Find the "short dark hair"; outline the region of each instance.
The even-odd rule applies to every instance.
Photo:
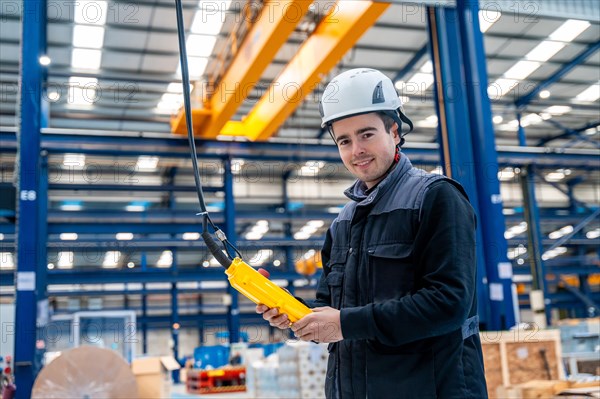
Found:
[[[396,122],[393,118],[386,114],[382,112],[377,112],[377,114],[383,122],[385,130],[389,133],[392,127]]]
[[[401,131],[401,127],[400,123],[395,120],[387,114],[383,112],[377,112],[377,114],[380,118],[384,124],[384,128],[387,132],[391,134],[391,130],[392,126],[396,123],[398,124],[398,133],[400,137],[400,141],[399,146],[401,146],[404,144],[405,140],[402,136]]]

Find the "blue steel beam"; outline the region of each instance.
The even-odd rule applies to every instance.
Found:
[[[592,247],[600,245],[600,240],[598,239],[576,238],[572,238],[568,241],[570,245],[585,246],[592,246]],[[506,241],[512,246],[515,246],[521,244],[525,244],[528,242],[524,239],[510,239]],[[543,239],[541,242],[543,245],[549,247],[554,244],[557,240],[547,239]]]
[[[545,299],[547,297],[548,291],[546,284],[546,274],[545,263],[542,257],[543,249],[539,210],[536,197],[535,188],[535,170],[533,165],[526,165],[523,169],[523,173],[519,176],[524,204],[524,218],[529,227],[527,231],[527,242],[528,250],[533,256],[529,263],[530,271],[533,279],[532,284],[534,290],[541,290]],[[518,130],[518,137],[520,146],[526,146],[526,136],[524,127],[522,125],[522,115],[519,111],[517,114]],[[550,307],[545,307],[546,324],[550,324],[551,320]]]
[[[180,321],[179,311],[178,294],[179,291],[177,287],[177,283],[173,282],[171,285],[170,295],[171,299],[170,312],[170,323],[171,336],[173,343],[172,354],[175,359],[179,362],[179,343]],[[172,375],[174,383],[179,383],[179,370],[173,370]],[[174,255],[174,263],[175,261],[175,253]]]
[[[124,191],[147,192],[196,192],[196,188],[193,186],[159,185],[141,185],[119,184],[93,184],[95,183],[83,184],[55,183],[49,183],[49,189],[58,191],[71,190],[102,191]],[[222,187],[203,187],[204,191],[211,193],[223,191]]]
[[[162,289],[131,289],[126,285],[123,291],[122,289],[116,290],[90,290],[76,291],[64,290],[66,291],[51,290],[48,296],[52,297],[69,296],[75,297],[88,296],[92,297],[103,296],[120,296],[127,295],[131,296],[138,295],[166,295],[170,294],[171,290],[166,288]],[[209,288],[200,287],[196,288],[178,288],[178,294],[194,294],[217,293],[224,293],[226,288]],[[302,287],[305,288],[314,288],[315,284]]]
[[[557,240],[546,250],[550,251],[570,241],[572,237],[576,234],[592,221],[597,218],[600,213],[600,208],[597,208],[592,214],[588,216],[573,228],[573,231]]]
[[[568,128],[557,121],[550,119],[544,121],[549,123],[560,129],[564,131],[564,133],[554,136],[543,139],[537,142],[537,146],[543,146],[552,141],[559,139],[570,138],[568,137],[575,136],[578,140],[585,141],[590,143],[600,149],[600,144],[597,142],[581,134],[585,130],[596,127],[600,125],[600,121],[591,122],[579,128],[574,129]]]
[[[140,222],[106,223],[99,217],[94,217],[95,223],[81,222],[63,223],[49,222],[49,234],[71,233],[86,234],[115,234],[121,232],[130,232],[136,234],[159,234],[163,233],[174,234],[181,234],[187,232],[198,231],[199,225],[190,223],[161,223],[161,220],[155,220],[149,219],[145,224]],[[540,209],[541,223],[563,223],[576,222],[586,215],[586,212],[572,213],[567,210],[552,210]],[[6,236],[0,245],[6,247],[14,244],[10,236],[15,235],[15,225],[8,223],[0,223],[0,232]],[[325,217],[312,213],[308,214],[299,214],[298,220],[324,219],[326,222],[332,218],[330,213]],[[519,212],[514,214],[505,216],[505,220],[520,221],[525,217]],[[294,245],[293,241],[288,243],[283,239],[276,239],[274,245]],[[195,242],[191,241],[187,243],[170,243],[170,245],[183,246],[196,246]],[[281,220],[285,223],[293,217],[279,218],[280,214],[274,214],[272,220]],[[153,240],[140,238],[132,240],[144,244]],[[213,221],[220,223],[224,218],[213,217]],[[311,241],[305,241],[307,246],[319,244]],[[266,214],[262,217],[257,215],[257,219],[269,218]],[[123,214],[117,213],[117,217],[122,218]],[[83,239],[77,242],[89,242]],[[55,243],[54,238],[48,242]],[[297,244],[303,246],[302,241]]]
[[[40,158],[41,145],[40,134],[45,118],[42,114],[42,97],[44,72],[38,58],[45,53],[46,0],[23,2],[20,69],[20,133],[18,141],[18,180],[17,231],[16,294],[14,364],[15,382],[18,388],[16,394],[16,399],[25,399],[30,397],[33,383],[38,371],[34,361],[36,346],[38,314],[37,310],[39,301],[44,301],[45,283],[43,276],[46,270],[45,263],[39,264],[46,246],[40,225],[40,217],[44,216],[42,202],[47,201],[47,196],[40,184],[42,176]]]
[[[564,292],[550,293],[549,296],[547,306],[552,308],[561,309],[575,309],[581,306],[582,304],[581,300],[575,295],[571,292],[565,290]],[[519,295],[519,300],[521,308],[525,308],[530,309],[530,304],[528,295]],[[600,292],[594,292],[589,295],[590,299],[600,304]]]
[[[286,173],[282,179],[283,207],[286,213],[290,211],[290,204],[288,188],[288,183],[289,173]],[[293,271],[295,268],[295,260],[292,249],[291,247],[285,247],[285,270],[289,271]],[[284,232],[286,240],[293,240],[292,224],[290,219],[288,222],[284,223]],[[319,249],[322,245],[317,246]]]
[[[42,148],[53,154],[76,153],[110,156],[128,156],[151,155],[178,158],[189,158],[186,142],[182,140],[139,137],[92,136],[45,134],[42,137]],[[228,154],[236,157],[259,161],[266,160],[283,162],[282,166],[284,170],[290,169],[308,160],[320,160],[340,164],[339,155],[335,145],[320,144],[302,144],[303,154],[299,155],[297,144],[262,142],[248,143],[204,142],[205,151],[218,151],[219,154],[200,153],[198,158],[220,160]],[[554,148],[522,147],[512,146],[498,146],[498,163],[503,166],[511,166],[535,163],[539,165],[579,167],[597,167],[597,160],[600,155],[600,151],[579,149],[575,150],[562,150]],[[428,143],[409,143],[405,144],[404,152],[416,162],[437,164],[439,160],[439,145]],[[14,152],[16,140],[14,133],[0,133],[0,152]]]
[[[573,205],[582,207],[591,212],[593,212],[593,209],[585,203],[575,198],[572,191],[572,188],[567,189],[563,189],[558,183],[550,181],[544,178],[541,178],[541,181],[551,186],[565,195],[569,197],[569,200]]]
[[[435,103],[439,122],[438,127],[438,140],[440,144],[440,156],[444,170],[444,174],[460,182],[463,186],[477,215],[479,214],[473,155],[471,149],[471,136],[468,117],[465,93],[460,91],[463,86],[463,80],[460,59],[460,43],[456,12],[454,9],[438,7],[428,7],[428,27],[431,57],[433,63]],[[482,324],[488,329],[500,329],[500,309],[496,301],[489,301],[489,292],[486,280],[493,284],[496,280],[487,277],[488,273],[485,260],[485,247],[481,245],[476,245],[477,273],[477,291],[478,313]],[[476,242],[483,242],[482,229],[478,226],[476,234]]]
[[[480,29],[478,16],[479,8],[478,1],[457,0],[457,10],[464,67],[465,85],[468,104],[470,129],[472,136],[472,152],[476,164],[475,173],[477,185],[480,218],[486,261],[486,268],[490,291],[492,290],[492,284],[498,284],[503,295],[490,295],[491,302],[499,301],[501,305],[501,328],[512,327],[516,321],[511,274],[507,269],[511,266],[506,256],[507,245],[504,235],[505,224],[500,193],[500,185],[496,173],[490,171],[498,171],[499,156],[496,150],[495,137],[492,122],[490,101],[487,94],[488,78],[483,37]]]
[[[546,281],[546,268],[544,259],[541,257],[544,251],[542,241],[542,233],[540,223],[539,208],[537,204],[535,189],[535,171],[533,165],[529,165],[521,172],[520,177],[524,209],[525,220],[528,226],[527,233],[528,240],[527,241],[528,253],[533,254],[529,263],[530,269],[533,279],[532,285],[534,290],[542,290],[545,299],[549,293]],[[551,322],[551,315],[549,307],[545,307],[546,321],[548,326]],[[519,129],[523,129],[520,124]]]
[[[577,266],[561,264],[553,264],[549,262],[546,262],[546,269],[548,273],[558,275],[565,274],[569,274],[586,275],[593,274],[598,272],[598,266],[591,264],[589,265]],[[515,275],[531,275],[531,270],[525,265],[521,266],[517,265],[514,269]]]
[[[227,158],[224,163],[225,208],[225,232],[229,240],[235,247],[237,244],[237,238],[235,226],[236,224],[236,217],[233,184],[233,176],[231,168],[231,159]],[[229,283],[227,287],[227,292],[232,302],[228,305],[227,317],[227,321],[230,343],[234,343],[239,342],[240,336],[240,325],[238,293]]]
[[[104,269],[99,269],[86,271],[74,270],[54,270],[47,273],[47,284],[97,284],[120,283],[158,283],[214,281],[224,281],[226,277],[223,271],[218,268],[211,270],[213,268],[199,268],[196,270],[190,270],[182,269],[176,274],[171,273],[168,269],[149,269],[145,271],[135,269],[108,271]],[[271,272],[271,279],[283,280],[298,279],[304,279],[306,277],[294,272],[281,272],[274,268],[264,267]],[[13,274],[8,271],[0,271],[0,286],[12,286],[15,282],[10,278]],[[317,272],[314,278],[318,278],[320,272]]]
[[[188,315],[180,315],[180,323],[182,328],[196,328],[199,323],[203,324],[205,323],[212,327],[226,326],[226,321],[223,315],[217,314],[190,314]],[[146,325],[149,330],[161,328],[168,328],[170,325],[170,315],[153,315],[151,316],[137,316],[136,319],[137,325]],[[244,327],[251,326],[264,326],[264,321],[260,315],[253,313],[242,313],[240,316],[240,322]],[[254,338],[256,338],[256,343],[263,340],[251,335],[251,342],[254,342]],[[73,312],[60,312],[56,314],[69,314]],[[64,333],[68,333],[69,331],[65,329]],[[254,330],[248,330],[249,332]]]
[[[136,321],[137,324],[141,325],[142,331],[142,353],[146,355],[148,351],[147,346],[147,333],[148,329],[147,318],[147,301],[146,284],[143,284],[142,287],[141,309],[142,317],[142,321]]]
[[[402,67],[395,76],[393,80],[394,83],[403,80],[406,75],[413,70],[418,63],[428,54],[428,44],[426,44],[420,48],[406,64]]]
[[[582,142],[584,142],[592,145],[597,148],[600,148],[600,143],[587,137],[587,136],[583,135],[580,133],[576,133],[574,138],[571,139],[560,148],[563,149],[567,149],[572,147],[576,144]]]
[[[542,82],[540,83],[527,94],[515,100],[515,105],[519,108],[526,106],[543,90],[554,83],[560,80],[564,76],[583,62],[600,48],[600,41],[597,41],[589,45],[585,50],[580,53],[572,60],[564,65],[552,75]]]
[[[165,224],[169,223],[174,219],[180,219],[187,217],[191,220],[197,220],[196,226],[200,227],[200,222],[194,210],[181,210],[153,209],[142,212],[135,212],[101,209],[95,210],[70,211],[54,210],[49,211],[49,218],[51,223],[55,225],[57,221],[76,217],[78,222],[82,222],[86,219],[102,222],[103,218],[117,219],[129,222],[133,224],[141,222],[148,223],[153,222],[158,223],[162,221]],[[318,219],[333,220],[337,214],[321,211],[302,211],[281,213],[262,211],[240,211],[236,214],[239,220],[257,220],[261,219],[278,220],[302,220],[311,218]],[[223,222],[225,217],[225,212],[211,212],[211,218],[215,221]],[[195,224],[187,224],[192,226]]]
[[[591,295],[586,295],[576,287],[569,284],[565,279],[561,277],[560,280],[561,284],[560,286],[572,294],[586,306],[589,313],[589,317],[594,317],[600,314],[600,305],[594,301]]]

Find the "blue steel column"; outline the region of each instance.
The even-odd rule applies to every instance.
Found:
[[[179,340],[179,334],[180,328],[178,310],[178,293],[177,282],[171,282],[171,328],[173,344],[173,356],[178,362],[179,358],[178,354]],[[173,260],[171,266],[173,275],[178,275],[177,248],[170,248],[172,255]],[[179,370],[174,370],[172,374],[175,383],[179,383]]]
[[[179,360],[178,350],[179,344],[179,335],[180,327],[178,313],[178,294],[177,283],[173,281],[171,288],[171,328],[173,344],[173,348],[172,350],[173,356],[178,362]],[[179,370],[173,370],[172,375],[174,383],[179,383]]]
[[[512,266],[507,257],[507,243],[504,237],[505,225],[499,180],[497,176],[498,166],[495,138],[492,120],[490,100],[487,93],[488,79],[483,38],[480,28],[478,13],[479,9],[478,0],[457,0],[457,9],[458,13],[466,81],[466,89],[472,137],[472,150],[475,162],[479,166],[475,168],[477,184],[481,226],[485,247],[485,252],[488,277],[493,276],[496,284],[501,284],[504,299],[502,305],[503,322],[501,327],[506,328],[514,326],[518,320],[516,291],[512,282]]]
[[[456,18],[448,18],[452,23],[451,27],[446,26],[446,14],[454,11],[440,8],[428,8],[428,22],[431,56],[433,65],[435,84],[434,89],[438,119],[438,137],[440,145],[440,158],[446,175],[460,182],[463,186],[477,215],[479,216],[477,196],[474,179],[474,162],[470,151],[460,151],[470,147],[470,137],[464,91],[461,91],[460,63],[454,63],[447,62],[461,50],[457,48],[458,32],[455,26]],[[497,304],[492,303],[494,309],[490,310],[490,303],[487,284],[483,245],[478,244],[476,248],[477,262],[477,290],[478,312],[481,324],[487,329],[497,329],[497,324],[490,320],[489,313],[497,308]],[[482,243],[481,229],[478,225],[476,236],[477,243]],[[452,37],[453,48],[449,48],[451,39],[448,35]],[[463,133],[459,138],[456,133]]]
[[[535,188],[535,170],[533,165],[529,164],[522,167],[519,177],[522,191],[524,215],[528,228],[527,232],[528,240],[528,255],[527,257],[532,275],[532,290],[542,290],[545,302],[548,297],[547,287],[545,283],[545,266],[542,257],[543,249],[539,210],[536,197]],[[521,114],[517,113],[519,146],[526,146],[526,138],[525,131],[521,123]],[[549,306],[545,306],[546,320],[547,325],[550,325],[551,310]]]
[[[171,288],[170,292],[171,296],[171,329],[173,345],[173,356],[177,361],[179,358],[178,354],[179,340],[179,331],[180,327],[178,309],[178,293],[177,282],[175,281],[171,283]],[[178,253],[175,247],[169,248],[172,256],[171,273],[174,277],[178,275]],[[175,191],[170,190],[168,193],[168,207],[170,211],[176,210]],[[173,167],[168,172],[168,178],[167,180],[170,187],[174,186],[177,168]],[[172,374],[175,383],[179,383],[179,370],[174,370]],[[176,238],[173,233],[170,238]]]
[[[147,337],[147,332],[148,328],[147,324],[147,297],[146,284],[142,282],[142,295],[141,299],[142,303],[141,302],[142,310],[142,317],[143,321],[141,325],[142,331],[142,351],[144,355],[148,353],[147,346],[148,348]]]
[[[44,298],[45,286],[39,286],[39,272],[45,273],[47,260],[40,264],[40,249],[45,243],[45,237],[41,237],[39,222],[41,202],[46,201],[45,193],[38,192],[41,175],[40,164],[40,132],[43,118],[41,109],[44,72],[39,62],[39,58],[45,50],[46,0],[38,1],[23,1],[23,8],[21,44],[19,123],[18,146],[18,163],[19,179],[17,189],[18,202],[16,232],[17,253],[16,274],[15,359],[14,357],[15,378],[17,387],[16,398],[29,398],[37,371],[34,365],[36,343],[37,301]]]
[[[225,232],[230,242],[235,245],[237,239],[235,227],[235,211],[233,187],[233,176],[231,168],[231,160],[229,157],[223,160],[224,174],[225,206]],[[229,333],[229,343],[239,342],[240,332],[240,321],[238,299],[238,292],[228,284],[227,292],[231,299],[231,303],[228,309],[227,317],[227,321]]]
[[[286,214],[289,215],[290,213],[290,205],[288,191],[288,180],[291,173],[290,170],[283,175],[282,182],[283,202],[283,206]],[[285,246],[285,271],[289,272],[293,272],[295,268],[295,261],[294,252],[292,247],[288,245],[289,246]],[[284,232],[286,240],[293,240],[292,225],[291,220],[284,223]]]

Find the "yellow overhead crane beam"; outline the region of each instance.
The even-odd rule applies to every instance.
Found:
[[[388,7],[390,3],[368,1],[338,0],[278,77],[274,80],[269,88],[247,116],[240,122],[230,120],[281,46],[287,39],[300,19],[296,16],[299,5],[305,14],[311,1],[301,0],[283,2],[292,4],[282,6],[282,10],[295,9],[293,17],[285,16],[269,23],[268,18],[262,18],[254,25],[221,82],[207,104],[202,109],[192,109],[194,121],[194,133],[204,138],[214,138],[218,135],[245,136],[251,141],[265,140],[272,136],[301,103],[306,96],[315,89],[322,79],[355,44],[364,33],[372,26]],[[172,132],[179,133],[186,133],[184,113],[182,109],[172,121]]]
[[[277,130],[302,102],[305,97],[321,82],[323,75],[329,72],[391,4],[364,0],[358,1],[339,0],[302,46],[294,57],[242,122],[228,121],[221,134],[225,135],[246,136],[252,141],[265,140],[272,136]]]
[[[264,71],[274,58],[280,48],[285,42],[306,13],[312,1],[304,0],[265,0],[263,7],[230,65],[210,97],[201,108],[193,108],[192,112],[194,133],[204,138],[214,138],[221,133],[222,128],[231,118],[259,80]],[[185,113],[183,108],[171,119],[171,132],[183,134],[187,133],[185,122]]]

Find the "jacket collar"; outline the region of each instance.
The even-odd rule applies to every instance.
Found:
[[[412,168],[412,164],[406,155],[402,153],[398,164],[389,172],[387,176],[374,187],[370,191],[362,180],[356,180],[354,184],[344,191],[344,194],[350,199],[358,203],[358,205],[365,206],[375,202],[393,183],[399,179]]]

